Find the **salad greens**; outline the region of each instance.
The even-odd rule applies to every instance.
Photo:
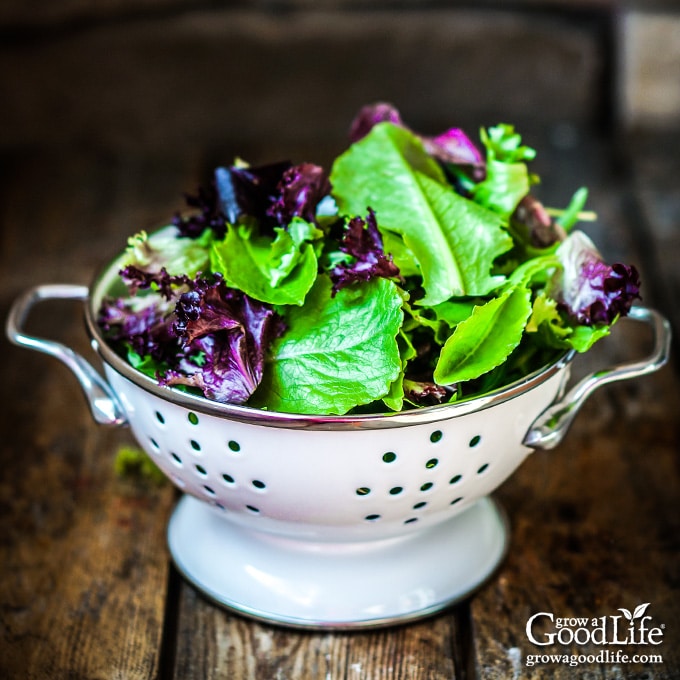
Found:
[[[587,351],[630,307],[639,294],[639,276],[633,265],[606,264],[589,237],[573,227],[585,216],[586,188],[578,189],[565,210],[547,208],[530,192],[537,179],[527,168],[535,154],[511,125],[502,124],[480,131],[482,153],[464,132],[456,127],[432,138],[409,130],[394,107],[381,103],[363,108],[350,126],[350,145],[334,162],[329,172],[311,163],[282,162],[252,168],[242,161],[216,169],[210,186],[187,198],[190,215],[177,214],[171,225],[153,234],[140,233],[130,238],[119,275],[128,293],[104,298],[98,320],[106,339],[135,368],[174,389],[189,390],[221,402],[294,413],[333,414],[397,411],[469,398],[503,386],[554,361],[564,350]]]

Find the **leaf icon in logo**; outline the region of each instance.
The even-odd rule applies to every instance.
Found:
[[[633,619],[641,618],[644,614],[646,610],[650,603],[645,603],[637,606],[634,611],[632,618]]]
[[[624,614],[625,618],[632,622],[633,619],[633,614],[628,610],[624,608],[620,608],[618,610],[620,611]]]

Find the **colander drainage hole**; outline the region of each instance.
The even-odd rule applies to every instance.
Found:
[[[395,461],[397,457],[396,453],[390,451],[383,454],[382,459],[385,463],[390,463]]]
[[[425,466],[428,469],[432,469],[437,466],[439,462],[437,458],[433,458],[429,460],[428,460]]]
[[[181,459],[176,453],[172,452],[171,451],[171,456],[177,465],[182,466],[182,464],[183,464]]]
[[[471,448],[475,447],[479,444],[481,440],[481,436],[480,435],[476,435],[470,440],[469,445]]]
[[[462,478],[462,476],[461,474],[457,474],[449,480],[449,484],[453,485],[454,484],[458,483]]]
[[[415,510],[420,509],[426,506],[428,502],[422,501],[417,503],[413,506],[414,511]]]
[[[453,500],[452,500],[450,504],[453,505],[457,504],[458,503],[463,500],[463,497],[458,497]]]
[[[415,518],[410,518],[404,521],[404,524],[410,524],[418,521],[418,518],[417,518],[413,517]]]
[[[235,480],[231,475],[227,474],[222,474],[222,478],[226,483],[230,484],[234,484]]]
[[[165,419],[163,415],[160,412],[156,411],[155,414],[156,418],[160,424],[165,424]]]
[[[229,449],[234,452],[238,452],[242,449],[241,448],[240,444],[234,440],[229,440],[228,445]]]
[[[434,484],[432,482],[428,482],[421,485],[420,490],[424,492],[427,491],[432,488]]]
[[[360,487],[356,489],[356,494],[359,496],[364,496],[368,495],[371,491],[370,488],[364,487]]]
[[[251,512],[255,514],[257,514],[261,511],[259,509],[255,507],[250,505],[246,505],[246,508]]]
[[[265,483],[259,480],[253,480],[252,483],[253,486],[258,489],[261,490],[265,489],[266,487]]]
[[[216,494],[214,490],[210,487],[206,485],[204,485],[204,489],[208,495],[215,496]]]
[[[390,495],[397,495],[403,492],[403,487],[399,486],[398,486],[391,488],[389,491]]]
[[[486,463],[482,465],[477,471],[478,474],[482,474],[483,473],[488,469],[489,465],[490,464]]]
[[[432,443],[436,443],[440,441],[442,439],[443,435],[442,431],[440,430],[434,430],[430,435],[430,440]]]
[[[198,417],[195,413],[191,412],[187,415],[189,422],[193,425],[197,425],[199,421]]]
[[[201,446],[200,445],[197,441],[192,439],[190,442],[191,448],[197,452],[201,450]]]
[[[159,445],[155,439],[153,438],[149,438],[151,444],[153,448],[157,451],[160,449]]]
[[[375,521],[379,519],[380,519],[381,516],[378,514],[369,514],[371,515],[367,515],[364,519],[368,521]]]
[[[208,473],[204,467],[200,465],[195,465],[195,468],[198,473],[202,476],[207,476]]]

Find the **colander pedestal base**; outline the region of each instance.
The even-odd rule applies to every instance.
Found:
[[[169,548],[176,566],[186,579],[205,595],[226,608],[258,620],[290,627],[315,629],[377,627],[400,623],[430,615],[468,596],[488,579],[505,556],[509,529],[504,514],[494,500],[485,497],[458,515],[436,525],[400,537],[372,542],[330,543],[301,540],[251,530],[220,517],[207,505],[187,495],[178,504],[170,520],[168,531]]]

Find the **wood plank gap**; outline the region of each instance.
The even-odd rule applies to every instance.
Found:
[[[181,586],[181,576],[172,562],[169,563],[166,591],[166,600],[163,618],[163,626],[160,646],[158,680],[170,680],[174,677],[177,647],[177,639],[179,624],[179,617]]]
[[[453,661],[456,680],[472,680],[477,677],[474,666],[474,658],[472,620],[469,600],[465,600],[458,605],[453,613],[455,620],[453,643]]]

